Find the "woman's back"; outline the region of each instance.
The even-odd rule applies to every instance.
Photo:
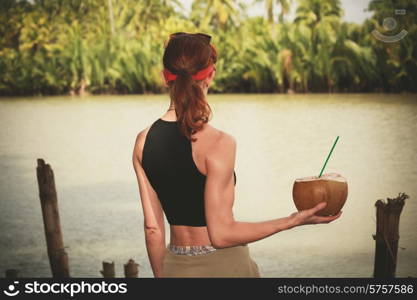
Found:
[[[171,121],[159,118],[150,126],[146,134],[142,152],[142,166],[151,184],[158,196],[170,225],[180,225],[196,227],[206,226],[204,203],[204,197],[207,168],[205,163],[205,159],[209,152],[215,148],[216,142],[224,133],[206,124],[203,129],[194,135],[198,141],[192,142],[180,133],[177,121]],[[234,172],[234,184],[236,184],[236,175]]]

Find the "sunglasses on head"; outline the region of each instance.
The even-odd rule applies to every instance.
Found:
[[[172,39],[181,36],[185,35],[189,35],[203,38],[208,43],[212,42],[211,41],[211,36],[207,34],[201,33],[193,33],[179,32],[175,32],[177,33],[170,34],[169,39]]]

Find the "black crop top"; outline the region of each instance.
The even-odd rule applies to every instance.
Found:
[[[177,121],[168,121],[158,118],[151,126],[147,134],[143,149],[142,160],[142,165],[149,181],[157,194],[169,224],[171,225],[206,226],[204,203],[204,193],[206,176],[199,171],[192,157],[192,152],[191,141],[181,134],[177,126]],[[234,171],[234,183],[236,186],[236,174]]]

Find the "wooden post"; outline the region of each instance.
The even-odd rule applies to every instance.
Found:
[[[100,271],[100,272],[104,278],[115,278],[115,273],[114,262],[108,263],[110,262],[104,262],[103,260],[103,270]]]
[[[37,159],[37,177],[39,189],[39,193],[42,211],[47,248],[53,278],[65,278],[70,277],[69,270],[67,253],[65,252],[61,230],[58,206],[56,189],[54,179],[54,174],[49,164],[45,164],[44,159]]]
[[[399,223],[400,217],[405,201],[409,196],[401,192],[398,197],[393,199],[388,198],[386,203],[379,199],[375,204],[376,208],[376,234],[372,236],[376,242],[374,269],[374,278],[395,278],[399,233]]]
[[[5,278],[17,278],[18,276],[18,270],[14,269],[7,269],[5,272]]]
[[[124,269],[125,277],[128,278],[137,278],[138,276],[138,265],[133,259],[129,259],[128,263],[126,264],[124,264]]]

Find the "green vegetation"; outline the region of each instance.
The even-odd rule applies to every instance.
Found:
[[[161,75],[164,45],[170,33],[181,31],[192,32],[203,32],[213,35],[212,41],[219,53],[216,79],[212,91],[219,92],[417,92],[417,17],[415,0],[385,1],[372,0],[368,8],[374,14],[361,25],[342,21],[343,11],[339,0],[256,0],[265,3],[266,17],[247,17],[247,8],[240,1],[226,0],[194,0],[190,15],[184,15],[180,0],[126,0],[122,1],[106,0],[34,0],[30,1],[0,0],[0,95],[24,95],[98,93],[159,93],[165,90]],[[403,39],[395,43],[383,43],[370,34],[375,29],[387,35],[394,35],[383,27],[383,20],[391,15],[397,22],[397,29],[406,29],[408,33]],[[293,5],[297,6],[295,20],[287,20],[288,12]],[[406,9],[406,15],[395,16],[394,9]]]

